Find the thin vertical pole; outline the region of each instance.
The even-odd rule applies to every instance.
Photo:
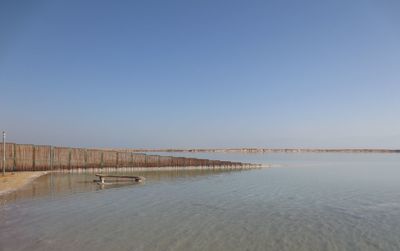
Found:
[[[6,134],[4,130],[3,133],[3,176],[5,176],[5,172],[6,158],[6,149],[5,140]]]
[[[104,154],[105,153],[101,152],[101,163],[100,164],[102,170],[103,168],[103,166],[104,162],[103,164],[104,160]]]
[[[70,171],[71,168],[71,164],[72,154],[72,150],[70,147],[69,149],[68,164],[68,168]]]
[[[50,146],[50,170],[53,170],[53,164],[54,160],[53,159],[54,155],[54,151],[53,146]]]
[[[119,166],[119,152],[116,152],[116,168],[120,167]]]
[[[84,167],[86,170],[87,166],[88,158],[87,153],[87,149],[84,149]]]
[[[33,148],[32,152],[33,150],[32,157],[32,171],[35,171],[36,161],[36,152],[35,145],[32,145],[32,150]]]
[[[13,172],[15,172],[17,167],[17,166],[16,159],[17,161],[16,154],[16,150],[17,148],[15,143],[14,142],[13,149]]]

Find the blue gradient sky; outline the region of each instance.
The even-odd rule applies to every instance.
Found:
[[[6,129],[12,142],[77,146],[148,147],[376,147],[400,148],[400,1],[341,0],[331,1],[151,1],[4,1],[0,2],[0,129]]]

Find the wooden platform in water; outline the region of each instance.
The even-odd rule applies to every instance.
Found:
[[[95,176],[99,177],[100,180],[98,181],[101,183],[105,183],[105,178],[109,178],[126,179],[131,179],[137,181],[135,182],[140,182],[144,180],[145,180],[145,178],[140,176],[134,176],[124,175],[120,175],[102,174],[95,174]]]

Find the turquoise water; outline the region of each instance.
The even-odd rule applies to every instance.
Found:
[[[180,153],[176,155],[273,164],[273,168],[234,171],[230,170],[224,171],[218,170],[145,172],[137,173],[146,177],[146,182],[142,184],[116,182],[110,185],[100,186],[93,182],[94,174],[53,174],[41,177],[21,191],[1,198],[0,219],[0,250],[208,250],[400,250],[400,155],[391,154],[186,154]]]

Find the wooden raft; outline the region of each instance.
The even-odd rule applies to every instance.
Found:
[[[137,181],[135,182],[140,182],[144,180],[145,180],[145,178],[140,176],[136,176],[120,175],[101,174],[100,174],[96,174],[94,175],[100,178],[99,182],[104,184],[105,182],[105,178],[116,178],[131,179]]]

